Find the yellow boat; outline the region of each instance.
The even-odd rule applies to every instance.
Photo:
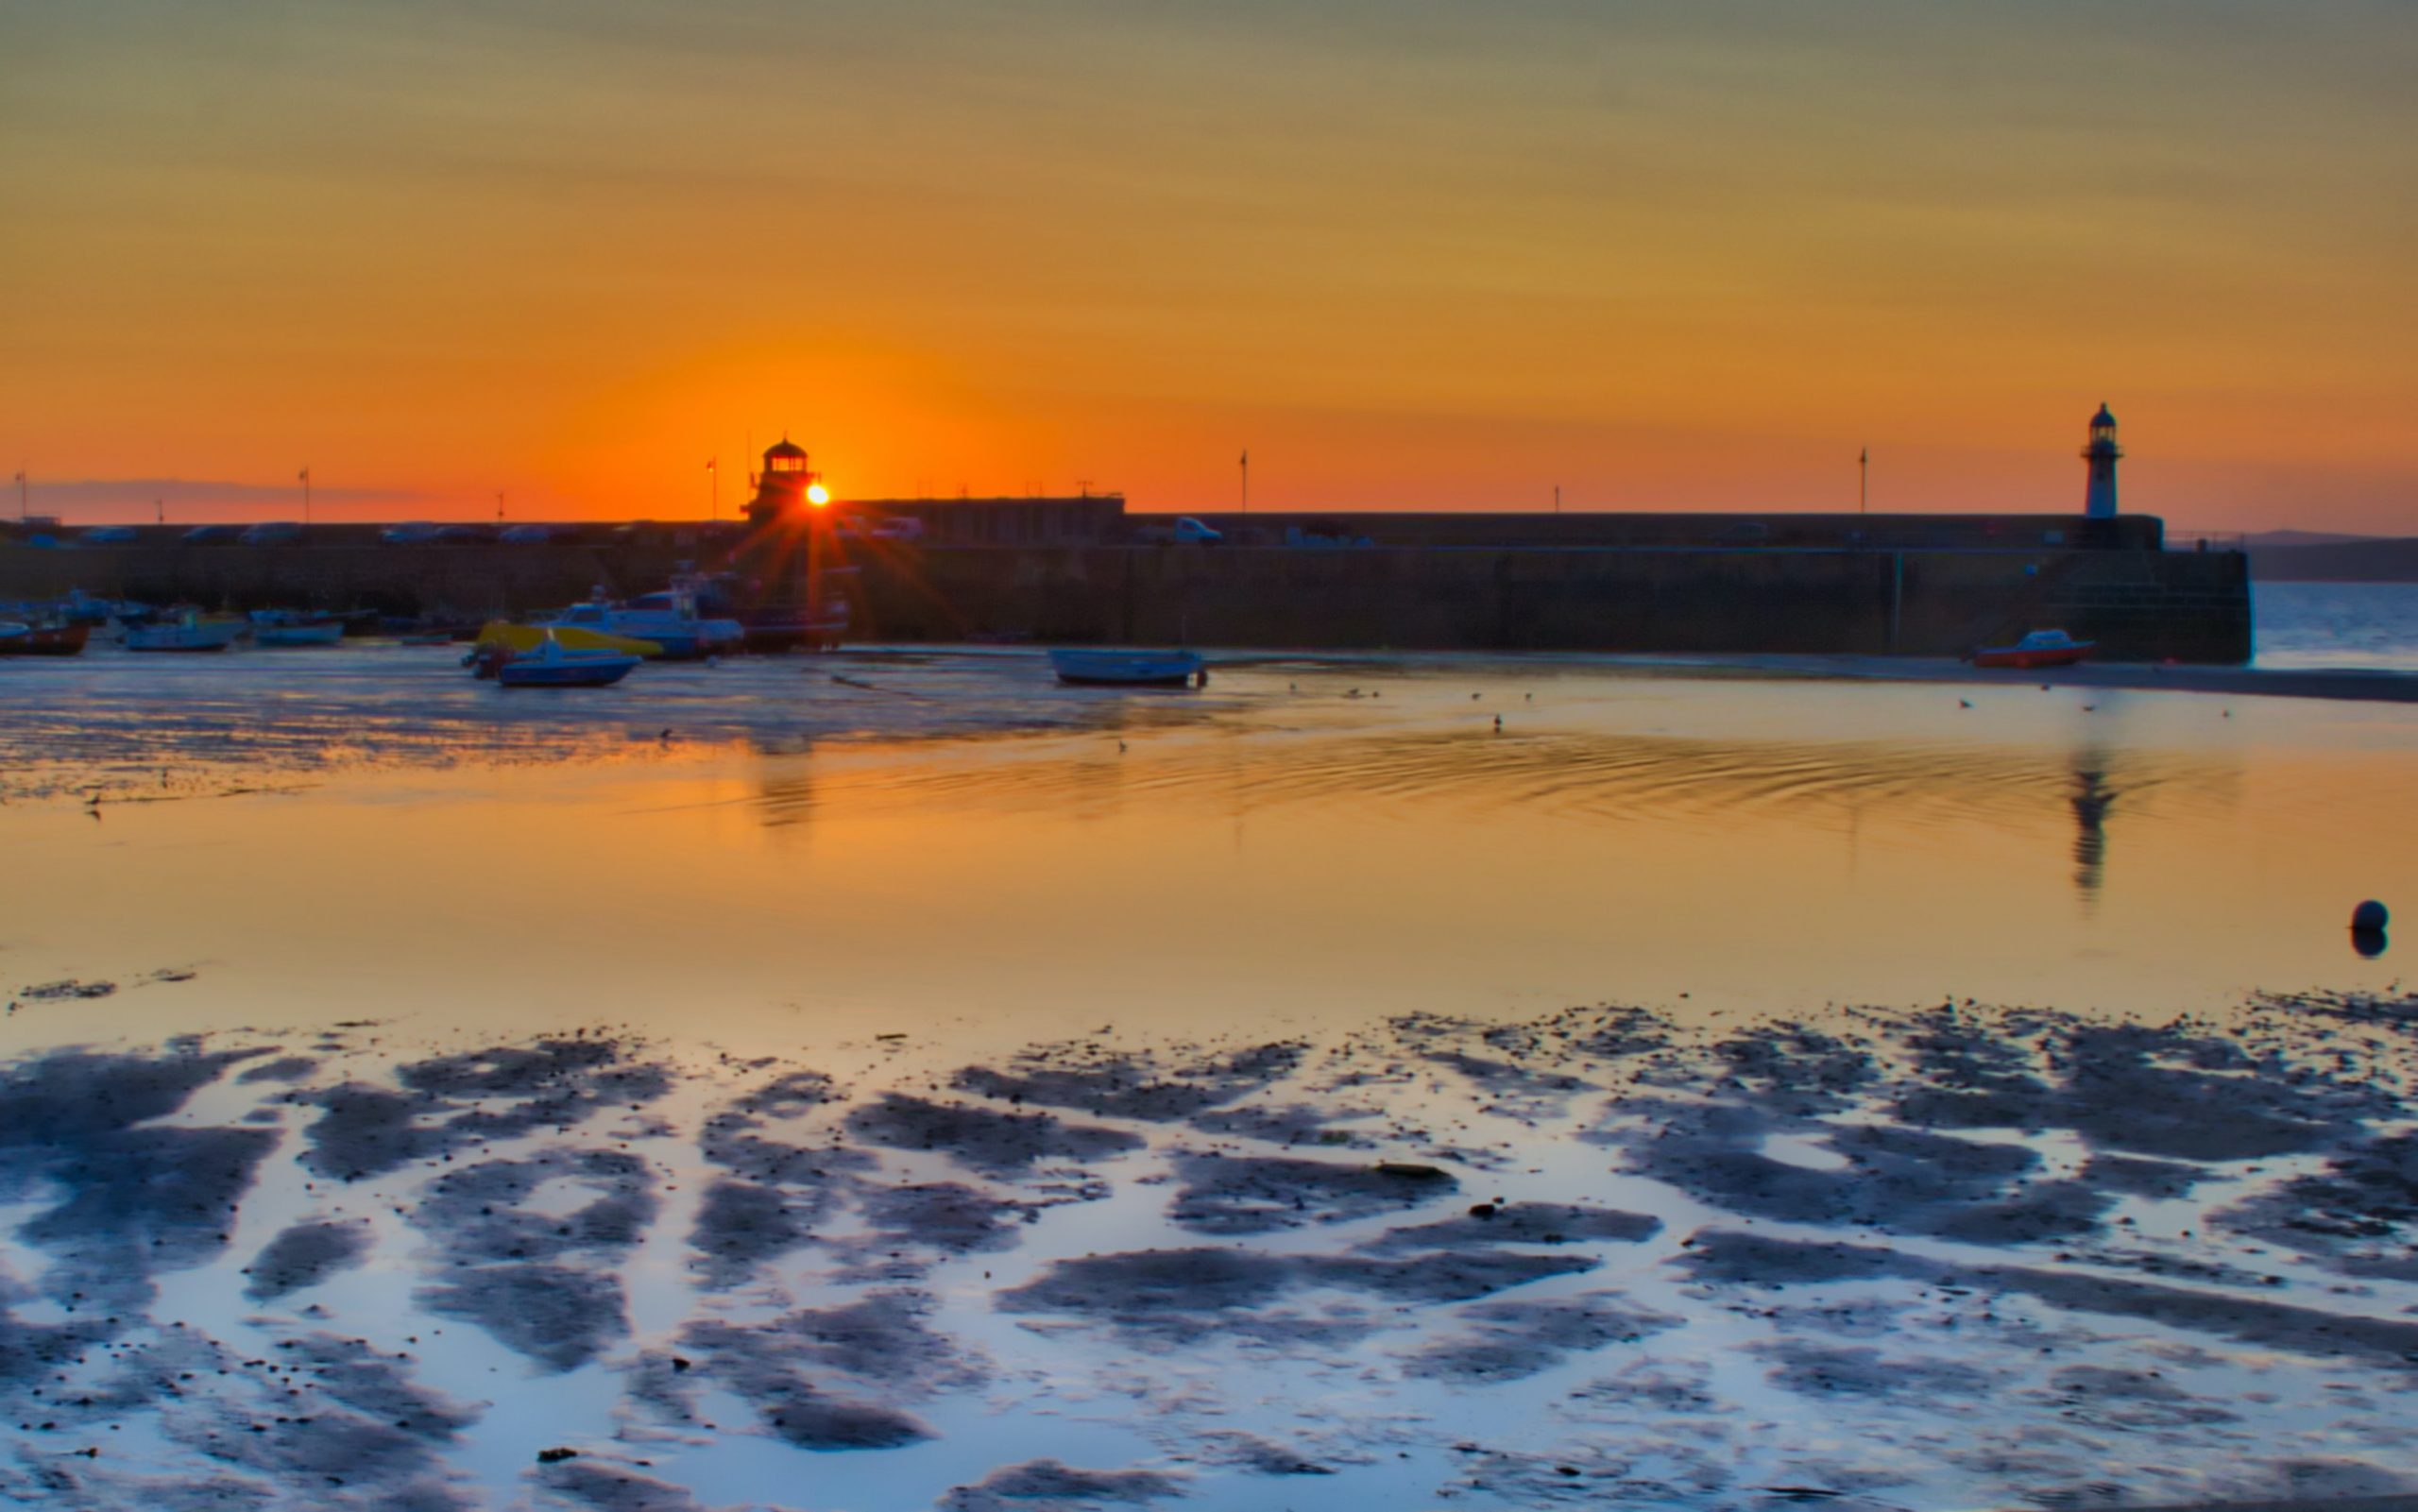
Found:
[[[656,642],[569,626],[549,627],[521,625],[500,620],[487,622],[480,631],[477,647],[505,649],[517,654],[532,654],[551,637],[567,650],[610,651],[648,657],[660,657],[663,649]]]

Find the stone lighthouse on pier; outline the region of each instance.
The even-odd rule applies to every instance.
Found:
[[[2117,421],[2103,401],[2089,424],[2088,442],[2082,455],[2088,466],[2085,515],[2091,518],[2114,518],[2118,513],[2117,476],[2116,464],[2121,453],[2117,442]]]

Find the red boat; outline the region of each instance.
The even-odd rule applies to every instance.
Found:
[[[1972,654],[1970,660],[1975,667],[2024,669],[2069,666],[2080,662],[2095,649],[2095,642],[2074,640],[2062,629],[2031,631],[2013,646],[1983,649]]]
[[[82,624],[37,627],[17,623],[0,624],[0,655],[31,655],[68,656],[79,654],[85,648],[90,627]]]

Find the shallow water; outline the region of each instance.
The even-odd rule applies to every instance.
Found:
[[[2417,1305],[2390,1142],[2412,1126],[2405,1022],[2358,1005],[2393,999],[2393,952],[2368,959],[2343,928],[2352,902],[2418,898],[2417,715],[2400,706],[2112,691],[1683,675],[1585,660],[1267,661],[1223,669],[1201,694],[1121,696],[1051,687],[1036,653],[915,654],[649,669],[596,694],[507,694],[401,647],[0,669],[0,837],[21,883],[0,938],[15,1081],[129,1098],[158,1054],[191,1086],[130,1126],[9,1136],[12,1234],[0,1249],[19,1343],[165,1370],[211,1352],[305,1355],[376,1412],[312,1387],[321,1442],[216,1353],[185,1397],[121,1385],[20,1434],[9,1489],[207,1504],[213,1478],[265,1494],[444,1505],[1757,1504],[1817,1484],[1876,1505],[2050,1504],[2388,1487]],[[256,1162],[196,1227],[128,1197],[165,1168]],[[438,1060],[582,1035],[523,1062]]]

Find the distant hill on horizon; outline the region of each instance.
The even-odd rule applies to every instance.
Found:
[[[2246,537],[2253,581],[2418,582],[2418,537],[2397,538],[2373,537],[2328,538],[2307,544],[2274,543],[2274,535],[2291,536],[2302,533],[2284,532]]]
[[[2242,538],[2251,550],[2270,547],[2290,547],[2341,544],[2392,538],[2353,534],[2283,529],[2271,531],[2248,533]]]

